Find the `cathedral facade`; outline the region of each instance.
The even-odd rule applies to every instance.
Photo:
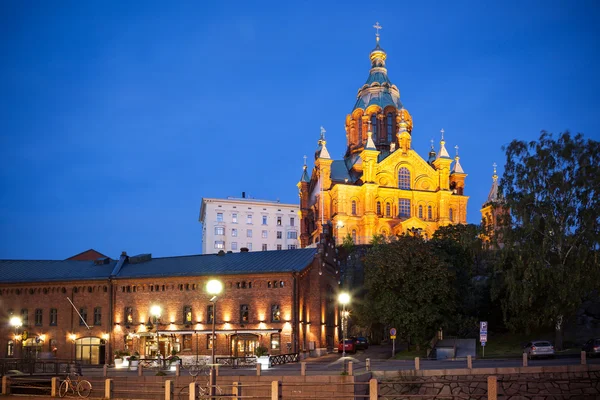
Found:
[[[433,144],[426,160],[411,148],[413,125],[412,117],[402,104],[398,88],[388,78],[386,64],[387,53],[380,47],[378,34],[376,47],[370,54],[371,69],[366,83],[359,89],[356,102],[351,113],[346,116],[345,125],[347,149],[342,160],[333,160],[327,149],[323,128],[315,156],[315,163],[310,176],[305,164],[299,184],[301,230],[300,239],[302,248],[318,243],[324,225],[330,220],[339,244],[349,234],[355,244],[368,244],[375,234],[390,236],[411,232],[430,237],[440,226],[466,222],[468,196],[464,192],[466,175],[460,164],[458,155],[452,159],[445,146],[443,129],[439,150],[435,152]]]

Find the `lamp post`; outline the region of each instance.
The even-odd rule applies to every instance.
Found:
[[[160,354],[159,339],[158,330],[159,320],[161,316],[162,312],[162,311],[161,307],[157,305],[153,305],[150,309],[150,315],[152,316],[154,320],[154,324],[156,325],[155,338],[156,345],[157,349],[157,354],[158,362],[160,365]],[[149,318],[149,322],[146,327],[150,327],[150,331],[153,327],[151,322]]]
[[[14,329],[15,333],[15,341],[19,341],[19,335],[18,331],[22,325],[22,320],[19,316],[14,316],[10,318],[9,323]],[[17,347],[15,344],[15,348]]]
[[[206,290],[208,294],[212,295],[212,297],[209,301],[213,303],[212,322],[212,335],[211,337],[212,343],[211,347],[212,351],[212,368],[214,368],[215,360],[215,352],[216,342],[215,338],[216,316],[216,309],[217,297],[221,292],[223,288],[222,284],[219,280],[213,279],[208,282],[206,286]]]
[[[75,352],[75,345],[77,337],[77,335],[73,333],[70,333],[68,337],[72,343],[71,349],[72,348],[71,354],[72,352],[72,358],[71,356],[73,363],[75,360],[76,355]]]
[[[346,306],[350,301],[350,296],[347,292],[343,292],[339,294],[338,298],[338,302],[342,305],[343,309],[342,314],[342,337],[343,335],[342,342],[342,346],[343,352],[342,356],[345,357],[346,354],[345,349],[346,330],[347,326],[347,313],[345,308]]]

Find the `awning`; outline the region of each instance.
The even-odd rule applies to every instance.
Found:
[[[276,333],[280,333],[282,329],[244,329],[242,330],[215,330],[215,334],[255,334]],[[160,330],[156,333],[163,335],[167,335],[176,334],[180,335],[193,334],[212,334],[212,330]]]

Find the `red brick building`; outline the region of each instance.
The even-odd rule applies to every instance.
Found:
[[[0,357],[40,357],[75,358],[85,363],[99,364],[111,363],[114,350],[138,352],[143,356],[169,355],[173,349],[181,356],[209,355],[212,351],[212,320],[214,303],[205,288],[208,280],[217,279],[223,283],[223,290],[216,300],[216,336],[215,351],[217,356],[241,356],[253,354],[257,346],[266,346],[271,354],[282,354],[304,350],[324,351],[337,343],[337,297],[338,279],[336,251],[331,241],[327,240],[316,248],[276,251],[231,253],[158,258],[152,258],[149,254],[130,257],[123,253],[118,261],[103,257],[95,261],[62,260],[58,261],[0,260]],[[18,328],[9,324],[12,316],[20,316],[24,325]],[[156,318],[149,313],[152,306],[160,307],[160,317]]]
[[[67,260],[89,261],[92,261],[97,260],[103,258],[107,258],[109,257],[93,249],[90,249],[85,251],[68,258]]]

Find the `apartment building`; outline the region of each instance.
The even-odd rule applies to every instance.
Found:
[[[299,248],[299,221],[298,216],[299,206],[294,204],[285,204],[275,201],[247,198],[243,192],[241,198],[230,197],[226,199],[202,198],[199,221],[203,224],[202,241],[202,254],[217,253],[221,250],[225,251],[238,252],[244,247],[251,251],[285,250]]]

